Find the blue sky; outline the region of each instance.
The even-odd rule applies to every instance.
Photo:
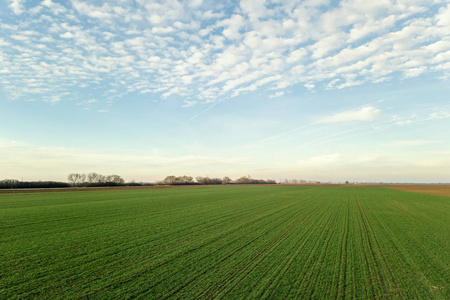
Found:
[[[92,172],[121,175],[125,180],[154,181],[169,175],[209,176],[237,178],[244,175],[260,178],[284,179],[289,178],[330,181],[450,182],[450,0],[433,0],[364,1],[360,0],[331,1],[323,0],[283,1],[253,0],[231,1],[166,1],[122,0],[108,1],[0,0],[0,156],[0,178],[14,178],[26,180],[65,180],[70,172]]]

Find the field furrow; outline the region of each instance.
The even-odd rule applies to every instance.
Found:
[[[123,299],[131,298],[156,299],[230,298],[275,299],[299,298],[318,299],[450,299],[450,201],[448,197],[396,191],[380,187],[221,186],[180,189],[18,194],[0,194],[0,299],[56,298]]]

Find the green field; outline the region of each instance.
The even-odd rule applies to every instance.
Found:
[[[137,297],[154,299],[175,298],[259,298],[282,299],[288,298],[347,299],[450,299],[450,197],[438,196],[398,191],[380,187],[307,187],[285,186],[221,186],[212,187],[142,190],[17,194],[0,194],[0,299],[17,298],[133,298]]]

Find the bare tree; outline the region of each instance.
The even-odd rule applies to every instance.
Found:
[[[166,176],[166,178],[160,183],[165,184],[167,184],[172,185],[170,184],[175,184],[175,181],[176,177],[172,175],[173,176]]]
[[[69,174],[67,178],[68,182],[72,185],[76,185],[77,181],[77,174],[73,173],[72,173],[70,174]]]
[[[124,179],[118,175],[109,175],[107,176],[106,177],[106,182],[110,182],[118,185],[121,185],[125,183]]]
[[[92,184],[95,183],[101,183],[105,182],[106,177],[102,175],[94,172],[87,174],[87,179],[88,183]]]
[[[194,184],[193,177],[184,175],[185,176],[176,176],[170,175],[172,176],[168,176],[163,180],[157,183],[160,183],[158,184],[175,185],[187,185]]]
[[[70,175],[69,173],[67,180],[68,178],[69,183],[73,186],[77,186],[82,184],[85,180],[86,179],[86,175],[84,174],[75,173],[71,173]]]
[[[193,178],[194,177],[183,175],[185,176],[179,177],[180,184],[192,184],[194,183]]]
[[[233,182],[230,177],[226,176],[224,178],[223,176],[222,183],[223,184],[231,184]]]
[[[235,180],[235,183],[240,184],[248,184],[252,183],[252,180],[250,176],[244,176],[242,177],[241,177]]]
[[[115,174],[106,176],[98,173],[92,172],[87,174],[72,173],[68,175],[68,179],[69,183],[73,186],[100,186],[117,185],[121,185],[125,184],[124,179],[120,176]]]
[[[202,177],[196,177],[196,181],[200,184],[203,185],[207,185],[222,184],[222,179],[218,178]]]

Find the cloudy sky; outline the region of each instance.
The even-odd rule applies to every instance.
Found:
[[[0,179],[9,178],[28,180],[65,180],[70,172],[94,172],[121,175],[125,180],[154,181],[169,175],[251,177],[278,179],[291,178],[330,181],[450,182],[450,1],[446,0],[300,0],[182,1],[112,0],[108,1],[0,0]]]

